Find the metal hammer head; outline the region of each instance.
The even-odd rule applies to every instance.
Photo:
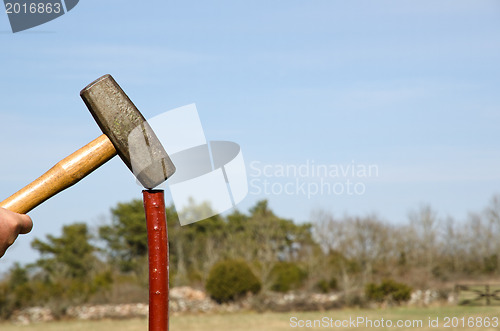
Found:
[[[163,182],[175,172],[175,167],[155,134],[145,119],[125,93],[110,75],[104,75],[90,84],[81,91],[80,95],[103,132],[113,144],[118,154],[127,166],[134,174],[140,183],[146,188],[154,188]]]

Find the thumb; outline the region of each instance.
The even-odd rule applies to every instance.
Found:
[[[19,234],[25,234],[29,233],[32,229],[33,227],[33,223],[31,219],[28,215],[19,215]]]

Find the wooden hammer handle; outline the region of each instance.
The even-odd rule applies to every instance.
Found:
[[[0,207],[19,213],[26,213],[58,193],[73,185],[92,172],[116,155],[116,149],[106,135],[101,136],[59,162],[44,174],[40,177],[19,191],[0,203]]]

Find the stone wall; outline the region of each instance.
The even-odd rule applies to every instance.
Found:
[[[343,298],[337,294],[290,293],[285,294],[275,293],[265,293],[254,296],[250,295],[236,302],[227,304],[218,304],[212,300],[202,291],[188,287],[177,287],[170,289],[169,297],[169,308],[171,314],[184,313],[205,313],[234,312],[252,310],[260,312],[267,311],[285,312],[290,311],[318,311],[339,308],[344,304]],[[134,303],[132,304],[100,305],[85,305],[66,308],[64,318],[83,320],[148,318],[148,303]],[[32,307],[14,313],[11,319],[14,323],[24,324],[53,321],[55,317],[51,310],[45,307]],[[437,299],[436,291],[414,291],[409,304],[418,305],[428,305]]]

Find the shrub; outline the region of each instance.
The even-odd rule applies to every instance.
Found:
[[[498,255],[496,254],[494,254],[483,258],[484,262],[484,272],[488,273],[492,273],[496,271],[498,268]]]
[[[372,283],[367,284],[365,288],[365,293],[368,299],[380,302],[386,300],[393,300],[397,302],[408,301],[410,298],[412,289],[405,284],[396,282],[393,280],[389,279],[385,280],[379,285]]]
[[[328,293],[330,289],[328,283],[324,278],[316,283],[316,288],[322,293]]]
[[[338,286],[337,279],[333,277],[328,281],[324,279],[319,280],[316,284],[316,288],[322,293],[327,293],[333,290],[337,290],[338,288]]]
[[[365,294],[368,299],[371,300],[375,301],[380,302],[384,300],[385,296],[382,290],[377,284],[373,283],[367,283],[365,287]]]
[[[217,263],[212,268],[210,272],[205,286],[207,291],[213,299],[219,303],[226,302],[237,299],[249,292],[256,294],[261,290],[261,282],[255,275],[244,261],[236,260],[226,260]]]
[[[307,277],[307,273],[295,264],[290,262],[277,262],[273,267],[270,273],[271,285],[271,290],[279,292],[287,292],[299,288]]]
[[[329,286],[330,290],[337,290],[338,288],[338,282],[336,278],[334,277],[332,277],[329,282]]]

